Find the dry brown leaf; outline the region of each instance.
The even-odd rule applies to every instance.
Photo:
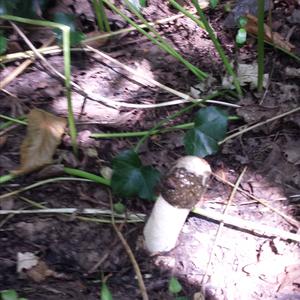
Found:
[[[19,169],[11,172],[14,174],[19,175],[29,173],[42,167],[52,162],[52,157],[61,140],[62,134],[63,134],[67,123],[66,119],[54,115],[40,109],[32,109],[28,116],[28,121],[27,132],[20,149],[21,165]]]
[[[295,49],[295,46],[290,43],[284,39],[281,35],[276,32],[273,32],[269,26],[265,24],[264,25],[264,30],[265,38],[264,36],[265,41],[272,43],[276,46],[286,50],[290,52]],[[246,25],[246,31],[257,36],[258,30],[258,19],[254,16],[250,14],[245,15],[247,16],[248,21]]]

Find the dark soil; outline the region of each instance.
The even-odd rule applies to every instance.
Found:
[[[100,299],[101,282],[105,278],[114,300],[142,299],[134,268],[108,217],[93,216],[81,215],[83,208],[110,209],[110,189],[99,184],[81,181],[55,181],[0,200],[0,211],[37,209],[30,201],[52,208],[78,208],[77,214],[37,213],[19,215],[3,214],[0,219],[0,290],[13,289],[21,296],[31,300],[70,299]],[[123,223],[118,226],[134,254],[141,271],[150,300],[177,299],[168,292],[169,278],[174,275],[184,287],[179,295],[191,299],[244,299],[300,299],[300,248],[298,243],[285,236],[265,232],[262,226],[290,233],[297,233],[299,227],[242,192],[237,191],[228,212],[231,217],[249,222],[250,228],[245,228],[244,223],[225,225],[217,243],[213,248],[220,222],[195,213],[191,214],[185,224],[175,249],[151,257],[144,248],[142,233],[144,222]],[[239,188],[255,197],[261,199],[281,213],[300,221],[299,205],[300,197],[300,115],[299,111],[252,129],[225,142],[217,155],[206,157],[214,173],[210,181],[202,209],[222,213],[233,189],[223,180],[235,183],[242,170],[248,166]],[[134,147],[139,139],[92,139],[90,133],[148,130],[186,104],[155,109],[124,108],[118,109],[87,99],[73,91],[72,96],[78,131],[79,157],[73,156],[69,135],[65,136],[54,157],[55,170],[49,173],[35,172],[2,184],[0,188],[2,195],[48,178],[63,176],[60,165],[76,168],[97,174],[106,166],[111,166],[111,161],[120,151]],[[239,121],[230,122],[229,134],[240,130],[245,126],[266,120],[299,107],[300,96],[300,63],[282,52],[266,45],[266,71],[269,75],[268,85],[263,95],[258,93],[248,85],[244,86],[244,96],[238,101],[229,96],[223,96],[215,100],[237,104],[241,108],[223,107],[230,115],[239,115]],[[94,53],[79,51],[72,54],[72,79],[87,92],[97,98],[104,97],[128,103],[152,104],[179,99],[162,89],[139,83],[133,76]],[[188,94],[200,82],[185,67],[137,32],[133,31],[110,40],[99,49],[123,63],[171,88]],[[63,83],[48,72],[44,65],[37,60],[1,91],[0,114],[13,117],[22,116],[35,107],[40,108],[59,116],[67,117],[67,106]],[[207,89],[207,93],[220,88],[225,72],[221,61],[207,34],[187,18],[182,17],[155,27],[188,61],[217,79],[213,86]],[[184,154],[183,139],[185,131],[175,131],[151,137],[141,148],[140,156],[145,164],[155,166],[163,175],[176,160]],[[226,16],[223,8],[225,1],[215,10],[207,10],[207,15],[229,57],[243,64],[254,64],[256,60],[256,39],[250,36],[247,45],[238,51],[234,44],[235,29],[224,29],[223,22]],[[295,53],[300,53],[300,24],[290,19],[299,8],[299,1],[274,1],[273,14],[274,30],[285,37],[289,36]],[[0,176],[19,166],[19,148],[25,134],[25,126],[15,125],[0,132]],[[89,32],[96,27],[93,12],[85,0],[70,1],[64,0],[55,10],[76,13],[80,18],[82,30]],[[178,12],[159,0],[151,0],[148,7],[144,9],[144,15],[150,22],[174,15]],[[113,203],[121,201],[129,212],[149,215],[154,202],[119,197],[112,195]],[[19,255],[29,252],[39,257],[39,269],[17,272]],[[49,36],[50,31],[34,32],[27,30],[27,36],[38,46]],[[45,56],[51,65],[63,74],[63,60],[61,53]],[[197,109],[170,122],[171,125],[191,122]],[[2,68],[1,81],[19,65],[18,61],[5,64]],[[115,31],[127,26],[121,19],[109,12],[110,20]],[[20,48],[26,47],[21,39],[11,32]],[[256,224],[261,230],[252,229],[250,224]],[[291,70],[297,70],[298,74],[291,74]],[[6,121],[1,118],[0,125]]]

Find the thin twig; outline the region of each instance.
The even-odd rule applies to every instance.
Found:
[[[129,28],[125,28],[120,30],[108,33],[102,34],[88,38],[82,41],[82,44],[86,44],[96,40],[105,39],[124,34],[138,30],[134,27],[130,26]],[[4,55],[0,57],[0,61],[1,63],[5,63],[13,61],[19,59],[29,58],[33,56],[34,52],[29,50],[29,51],[13,53]],[[166,23],[171,22],[179,18],[183,17],[185,16],[181,13],[177,14],[177,15],[165,18],[150,23],[148,24],[152,26]],[[56,51],[56,50],[60,51],[60,47],[58,46],[50,46],[52,47],[47,47],[43,49],[38,49],[38,53],[46,54],[50,51]],[[142,28],[146,28],[146,25],[142,24],[138,25]],[[191,13],[195,14],[196,12],[194,9]]]
[[[260,199],[247,192],[240,188],[237,188],[238,191],[251,198],[268,208],[272,211],[279,215],[284,219],[290,224],[297,228],[300,228],[300,223],[296,220],[273,207],[267,202],[267,200]],[[212,175],[222,182],[232,187],[234,187],[234,184],[226,180],[214,173]]]
[[[203,284],[206,278],[209,271],[213,256],[215,252],[215,249],[218,243],[225,223],[224,224],[224,220],[221,220],[215,238],[209,258],[204,275],[203,275],[201,283]],[[225,218],[226,217],[231,204],[234,198],[238,187],[247,169],[247,167],[245,167],[240,175],[237,180],[234,186],[229,198],[226,206],[223,212],[223,218]]]
[[[149,77],[137,72],[137,71],[113,58],[101,51],[90,46],[86,46],[85,49],[93,52],[103,58],[132,74],[136,77],[143,79],[137,81],[145,86],[145,81],[162,89],[183,99],[178,100],[174,100],[157,104],[139,104],[139,108],[156,108],[166,106],[181,104],[188,102],[205,102],[217,104],[234,107],[236,108],[240,107],[239,105],[213,100],[204,101],[204,99],[195,99],[189,95],[185,93],[180,92],[169,87]]]
[[[188,102],[193,102],[197,103],[206,102],[202,99],[193,99],[190,95],[177,91],[166,86],[154,80],[140,74],[136,74],[136,71],[133,69],[128,67],[100,51],[89,46],[86,46],[85,48],[96,53],[120,66],[128,71],[161,88],[183,99],[175,100],[163,103],[155,104],[136,104],[128,103],[116,100],[109,99],[98,95],[96,97],[90,94],[86,93],[82,87],[75,83],[71,79],[71,84],[75,91],[83,96],[87,99],[105,104],[114,108],[119,107],[124,107],[140,109],[146,109],[157,108],[165,106],[175,105],[182,104]],[[61,79],[65,80],[65,76],[56,70],[45,58],[36,48],[21,30],[17,25],[12,22],[10,22],[13,27],[23,39],[28,46],[32,50],[36,57],[40,58],[52,73],[57,76]],[[236,108],[241,106],[225,102],[213,100],[208,100],[207,102]],[[141,83],[145,85],[142,81]]]
[[[2,80],[1,79],[0,85],[0,89],[4,89],[6,85],[7,85],[23,72],[29,65],[33,63],[34,59],[35,58],[31,58],[29,59],[28,59],[23,62],[11,72],[8,74],[9,75]],[[52,37],[45,42],[44,42],[40,49],[42,49],[50,45],[55,41],[55,37]]]
[[[112,225],[116,233],[124,247],[130,259],[136,274],[140,290],[142,295],[142,299],[145,300],[149,300],[149,299],[145,285],[143,279],[139,266],[132,251],[127,242],[118,228],[115,223],[115,219],[113,213],[111,216]],[[110,191],[109,192],[109,196],[111,208],[112,211],[113,209],[113,204],[112,197]]]
[[[93,209],[87,208],[83,209],[77,208],[47,208],[43,209],[39,209],[21,210],[0,210],[0,215],[5,215],[12,214],[16,215],[31,214],[67,214],[90,215],[94,215],[111,216],[113,213],[115,218],[121,218],[125,220],[130,221],[137,223],[140,222],[144,222],[146,216],[143,214],[136,213],[118,214],[112,211],[113,210],[97,209]]]
[[[0,195],[0,200],[4,199],[8,197],[16,195],[22,192],[28,191],[29,190],[46,184],[55,182],[60,181],[75,181],[88,182],[92,182],[91,180],[82,178],[74,177],[54,177],[56,178],[52,178],[40,181],[35,183],[21,188],[5,194]]]
[[[293,109],[286,112],[273,117],[264,121],[262,121],[246,128],[238,132],[228,136],[223,140],[219,142],[219,146],[220,145],[231,139],[232,139],[256,128],[271,122],[284,117],[286,116],[297,112],[300,111],[300,107],[297,107]]]
[[[231,216],[229,215],[225,216],[221,213],[211,209],[196,208],[192,211],[195,213],[206,218],[219,222],[223,222],[228,225],[233,226],[242,230],[245,230],[263,236],[272,238],[273,237],[278,237],[284,240],[291,240],[296,242],[300,242],[300,235],[277,228],[268,226],[261,224],[256,223],[258,222],[244,220],[238,217]]]

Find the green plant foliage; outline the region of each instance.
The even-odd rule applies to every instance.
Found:
[[[124,213],[126,209],[125,205],[120,202],[118,202],[114,204],[113,207],[114,211],[119,214],[123,214]]]
[[[101,288],[101,300],[113,300],[112,294],[111,293],[107,285],[105,284],[107,283],[102,283]]]
[[[17,292],[14,290],[4,290],[0,292],[1,300],[27,300],[24,298],[18,298]]]
[[[76,30],[75,20],[75,16],[71,14],[60,13],[56,13],[54,16],[54,22],[58,23],[63,24],[70,27],[70,42],[71,46],[73,46],[79,44],[85,37],[85,35],[81,32]],[[59,42],[62,43],[63,38],[61,30],[55,29],[53,29],[56,35]]]
[[[247,32],[244,28],[240,28],[237,33],[236,38],[237,39],[235,39],[238,46],[241,46],[245,44],[247,39]]]
[[[210,7],[214,9],[215,7],[216,9],[216,5],[217,6],[219,1],[217,0],[212,0],[208,1],[210,2]]]
[[[4,36],[0,35],[0,54],[2,54],[6,52],[7,46],[7,40]]]
[[[169,281],[168,288],[169,292],[172,294],[177,294],[182,291],[182,286],[178,280],[177,278],[172,276]]]
[[[146,7],[147,5],[147,0],[139,0],[139,2],[142,7]]]
[[[219,109],[215,107],[209,107],[200,110],[196,113],[195,120],[195,124],[194,128],[188,131],[185,136],[184,141],[186,153],[192,155],[196,155],[202,157],[213,154],[217,152],[219,147],[217,143],[225,137],[227,129],[228,117],[226,113]]]
[[[154,200],[155,196],[154,190],[159,180],[160,176],[159,172],[153,168],[149,166],[143,166],[136,152],[132,150],[126,150],[121,153],[113,159],[113,174],[112,178],[111,185],[113,192],[121,196],[128,197],[138,196],[143,199]]]

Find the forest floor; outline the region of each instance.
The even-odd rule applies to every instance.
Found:
[[[284,53],[266,44],[265,73],[270,76],[263,94],[259,93],[248,84],[242,87],[244,94],[238,101],[226,95],[214,100],[232,103],[237,107],[219,106],[231,115],[239,116],[239,120],[230,121],[228,134],[241,133],[223,143],[218,154],[206,157],[212,168],[214,176],[210,179],[201,212],[190,214],[182,230],[176,247],[171,251],[150,257],[142,243],[143,222],[123,223],[118,227],[131,249],[142,273],[149,300],[188,299],[244,300],[257,299],[300,299],[300,252],[298,231],[300,222],[300,111],[270,120],[275,117],[298,108],[300,101],[300,62]],[[78,134],[79,156],[73,155],[69,135],[65,135],[55,154],[54,163],[57,168],[49,173],[40,171],[20,177],[0,185],[0,211],[35,209],[31,201],[49,208],[78,208],[78,213],[66,215],[61,213],[3,214],[0,218],[0,290],[13,289],[21,296],[31,300],[70,299],[98,300],[102,281],[105,277],[114,300],[142,299],[132,262],[108,218],[108,223],[101,223],[101,216],[80,215],[84,208],[110,209],[110,198],[114,203],[121,201],[129,212],[149,216],[154,202],[133,198],[122,198],[112,195],[109,188],[97,183],[78,181],[58,181],[42,185],[7,197],[2,196],[50,177],[67,177],[60,170],[61,165],[87,171],[99,175],[104,166],[111,166],[112,159],[123,150],[133,148],[139,138],[94,139],[91,134],[98,133],[148,130],[186,104],[150,109],[109,107],[100,102],[92,101],[73,91],[72,96]],[[161,88],[141,83],[137,74],[142,74],[178,91],[189,94],[199,90],[199,81],[184,66],[135,31],[116,36],[97,48],[123,64],[136,70],[135,76],[97,53],[80,51],[72,52],[72,78],[82,89],[96,97],[104,97],[128,103],[153,104],[179,99]],[[2,115],[17,117],[26,114],[33,108],[40,108],[61,117],[67,117],[67,105],[63,83],[48,72],[38,59],[1,91],[0,111]],[[189,62],[216,78],[214,83],[206,89],[207,94],[221,87],[225,73],[221,60],[206,32],[185,17],[180,17],[155,27]],[[151,136],[142,147],[139,154],[144,164],[154,166],[164,175],[175,160],[184,155],[184,129]],[[227,55],[238,64],[256,64],[256,38],[249,37],[246,45],[238,50],[234,44],[236,28],[224,28],[224,3],[229,1],[222,1],[216,10],[208,9],[206,13]],[[300,1],[275,1],[272,11],[273,30],[288,40],[294,46],[293,53],[300,55]],[[0,132],[0,176],[18,168],[20,146],[26,132],[26,126],[16,124]],[[85,33],[96,27],[93,12],[87,0],[64,0],[57,9],[78,15]],[[152,0],[142,12],[149,22],[177,15],[177,11],[160,0]],[[216,235],[222,221],[204,212],[222,213],[232,192],[232,186],[244,170],[240,185],[228,212],[229,217],[215,245]],[[33,253],[39,260],[39,269],[17,272],[18,258],[23,253]],[[51,36],[51,30],[29,30],[25,32],[34,45],[40,45]],[[44,56],[54,68],[63,74],[63,58],[60,53]],[[172,295],[167,288],[171,276],[177,277],[183,288],[178,295]],[[192,121],[194,113],[200,108],[194,110],[171,121],[168,126]],[[109,18],[116,31],[127,26],[120,17],[110,13]],[[1,81],[18,66],[19,60],[2,66]],[[26,46],[20,37],[12,31],[11,40],[22,48]],[[244,133],[243,129],[265,120],[269,121]]]

